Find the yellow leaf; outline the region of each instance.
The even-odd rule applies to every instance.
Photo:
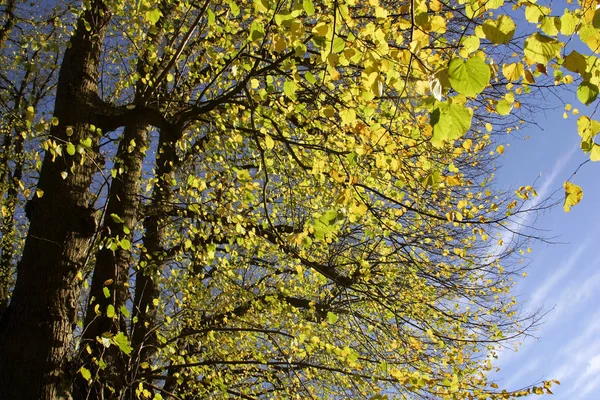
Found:
[[[563,186],[565,190],[565,199],[563,208],[565,212],[570,212],[572,206],[576,205],[582,200],[583,194],[581,187],[578,186],[567,181],[565,181]]]
[[[269,150],[270,150],[274,148],[275,143],[271,136],[269,135],[265,135],[265,147]]]
[[[524,68],[523,64],[519,63],[514,63],[510,64],[504,64],[502,68],[502,72],[504,76],[508,81],[513,82],[520,80],[524,73]]]
[[[354,214],[360,215],[364,215],[366,214],[368,210],[367,206],[363,203],[359,203],[361,204],[355,205],[353,204],[350,208],[350,212]]]
[[[462,146],[465,150],[469,150],[471,148],[472,144],[472,140],[470,139],[466,139],[465,141],[464,139]]]
[[[286,48],[286,43],[285,39],[281,36],[279,35],[275,35],[274,39],[273,37],[274,44],[274,48],[276,52],[284,52]]]
[[[89,382],[91,379],[91,372],[86,368],[81,366],[80,371],[79,371],[83,378],[87,380]]]
[[[563,63],[563,67],[564,67],[570,71],[581,74],[585,73],[587,66],[585,57],[576,51],[572,51],[572,52],[568,54],[565,58]]]
[[[453,176],[448,176],[446,179],[446,183],[450,186],[456,186],[460,185],[461,182],[459,177],[455,175],[451,175]]]

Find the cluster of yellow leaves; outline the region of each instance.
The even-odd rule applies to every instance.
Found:
[[[141,49],[151,55],[145,70],[125,71],[113,94],[117,99],[137,84],[178,94],[179,88],[194,88],[172,103],[183,104],[176,115],[208,110],[189,123],[189,131],[178,142],[178,150],[190,163],[171,177],[177,203],[185,209],[168,229],[174,267],[161,278],[169,298],[160,332],[164,345],[155,359],[160,374],[167,366],[182,366],[178,377],[191,390],[207,397],[236,388],[249,397],[270,388],[288,398],[304,391],[319,398],[340,397],[349,386],[364,396],[390,386],[401,395],[433,395],[442,398],[510,398],[541,391],[535,388],[517,393],[501,391],[485,377],[493,366],[484,355],[495,347],[487,342],[502,341],[519,331],[510,275],[488,238],[537,193],[529,186],[518,189],[515,200],[491,192],[490,177],[479,174],[490,155],[503,155],[505,146],[491,143],[494,128],[485,113],[503,122],[518,114],[523,96],[552,70],[557,84],[575,82],[564,70],[580,75],[579,96],[585,105],[596,100],[600,75],[596,57],[573,51],[563,55],[562,36],[576,35],[595,52],[598,44],[598,13],[589,1],[556,17],[548,7],[530,1],[516,4],[536,30],[520,43],[524,51],[496,64],[497,55],[515,40],[516,22],[503,11],[504,0],[446,2],[418,0],[412,2],[356,1],[286,1],[252,0],[211,5],[193,26],[198,4],[182,1],[175,6],[176,26],[161,24],[168,11],[146,0],[130,10],[141,29],[128,29],[131,46],[123,55],[126,60]],[[600,159],[600,146],[594,142],[600,123],[588,117],[578,118],[583,150],[594,160]],[[160,29],[174,34],[171,47],[158,52],[156,44],[145,42],[145,36]],[[581,188],[566,182],[566,212],[582,198]],[[208,137],[199,150],[193,146],[204,133]],[[198,48],[185,49],[191,37],[199,42]],[[122,17],[122,28],[133,21]],[[505,249],[501,237],[496,248]]]

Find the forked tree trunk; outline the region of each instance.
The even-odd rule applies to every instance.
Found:
[[[137,220],[142,169],[149,126],[132,124],[126,127],[116,155],[115,169],[120,171],[113,180],[108,195],[105,219],[101,239],[104,247],[97,252],[90,293],[91,301],[87,309],[82,340],[80,363],[99,378],[89,382],[81,375],[77,376],[74,391],[74,399],[119,398],[126,385],[127,357],[117,346],[105,347],[96,340],[106,332],[113,334],[126,331],[126,321],[120,310],[129,297],[128,282],[132,259],[131,243]],[[123,239],[127,240],[128,246],[121,244],[114,251],[106,246],[111,239],[116,245]],[[107,366],[99,372],[96,360],[102,359]],[[106,311],[110,305],[116,314],[110,317]],[[96,306],[100,314],[96,314]]]
[[[159,139],[156,166],[156,174],[158,178],[153,188],[152,201],[152,214],[145,219],[144,224],[145,232],[143,240],[145,251],[144,262],[136,276],[136,285],[133,314],[136,321],[133,326],[132,339],[132,345],[138,358],[138,363],[147,362],[155,350],[156,341],[154,327],[156,320],[156,309],[152,300],[158,297],[158,289],[154,278],[163,271],[167,261],[165,250],[167,216],[173,197],[173,193],[169,183],[173,177],[173,166],[176,160],[175,141],[168,139],[166,133],[161,130]]]
[[[104,35],[110,16],[109,11],[101,0],[92,1],[78,23],[77,28],[64,55],[60,71],[53,115],[59,119],[59,125],[51,128],[50,136],[58,144],[70,141],[75,144],[88,137],[92,140],[92,150],[87,152],[81,165],[79,155],[69,156],[65,150],[53,161],[51,152],[46,152],[37,187],[44,192],[43,196],[29,202],[30,226],[22,257],[18,265],[16,283],[9,307],[5,310],[0,321],[0,399],[61,399],[70,397],[68,356],[71,350],[80,286],[77,274],[83,267],[93,229],[90,224],[89,189],[95,169],[94,160],[97,155],[98,134],[90,131],[90,124],[98,125],[95,110],[98,104],[98,62]]]

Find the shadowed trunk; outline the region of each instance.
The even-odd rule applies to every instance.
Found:
[[[176,158],[174,141],[169,141],[166,133],[161,131],[158,146],[158,154],[156,164],[156,174],[159,178],[154,187],[152,198],[152,215],[148,216],[144,223],[145,231],[143,244],[145,249],[145,254],[136,277],[135,293],[133,314],[135,322],[132,331],[132,346],[134,350],[135,366],[149,360],[155,350],[156,338],[154,331],[156,320],[156,308],[152,300],[159,297],[158,290],[154,277],[164,269],[166,258],[164,246],[165,236],[165,217],[168,206],[173,196],[169,183],[172,177],[173,165]],[[132,382],[135,381],[138,368],[133,367],[132,372]],[[134,393],[130,393],[131,399]]]
[[[5,133],[5,138],[2,144],[3,152],[0,156],[0,185],[7,185],[5,193],[0,193],[0,198],[3,206],[0,244],[0,317],[8,304],[13,268],[12,264],[14,255],[14,230],[16,213],[18,201],[18,187],[22,177],[24,162],[23,146],[25,140],[14,117],[9,119],[8,127]],[[20,90],[15,99],[13,110],[13,115],[18,115],[21,107],[28,76],[26,75],[21,84]],[[11,161],[14,165],[12,169],[10,165]]]
[[[105,347],[95,339],[106,333],[126,332],[126,321],[120,310],[129,297],[128,281],[132,258],[131,243],[137,220],[142,169],[149,127],[142,125],[131,125],[126,127],[118,149],[114,169],[121,172],[113,179],[108,196],[105,220],[101,237],[103,248],[97,252],[90,293],[90,302],[86,313],[85,328],[82,339],[82,348],[89,346],[90,352],[81,350],[81,364],[91,371],[93,376],[99,375],[96,381],[88,383],[81,375],[77,376],[74,398],[107,398],[118,397],[125,386],[128,357],[116,346]],[[96,360],[103,359],[106,367],[99,372]],[[110,306],[112,310],[110,317],[106,311]]]
[[[8,304],[13,268],[14,246],[15,235],[14,234],[16,213],[18,201],[18,186],[21,180],[23,172],[24,155],[23,152],[24,138],[17,132],[12,139],[10,131],[7,136],[7,140],[14,139],[14,152],[10,153],[14,164],[14,168],[11,174],[8,162],[3,163],[7,177],[2,176],[2,182],[5,182],[8,176],[8,186],[4,203],[5,209],[3,213],[2,224],[0,231],[3,235],[0,239],[0,314],[1,316]],[[5,150],[8,154],[11,144],[5,143]]]
[[[73,331],[76,320],[76,310],[80,289],[77,273],[84,267],[90,240],[95,231],[94,219],[89,204],[89,189],[95,170],[99,134],[90,130],[90,124],[98,125],[95,111],[99,102],[97,93],[98,65],[103,38],[110,15],[102,1],[92,1],[78,23],[77,28],[64,55],[59,75],[54,112],[60,124],[51,128],[50,135],[58,145],[68,141],[76,144],[87,138],[91,139],[91,151],[86,152],[82,163],[79,155],[57,154],[50,149],[46,151],[37,187],[45,192],[43,197],[30,200],[28,207],[31,222],[22,257],[17,268],[17,279],[9,307],[4,311],[0,324],[0,399],[57,399],[70,397],[68,356],[71,350]]]

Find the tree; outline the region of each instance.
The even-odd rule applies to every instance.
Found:
[[[502,9],[504,2],[418,2],[287,1],[219,2],[201,1],[121,2],[87,0],[78,13],[57,2],[52,27],[72,26],[70,37],[52,36],[57,49],[64,49],[55,92],[50,79],[27,86],[55,99],[52,110],[38,107],[34,96],[15,106],[14,93],[2,92],[3,99],[19,116],[3,132],[4,141],[29,131],[31,149],[45,151],[43,160],[24,177],[15,173],[18,164],[3,164],[13,179],[3,197],[10,222],[19,217],[24,196],[29,225],[9,303],[0,320],[0,398],[208,398],[212,397],[355,398],[392,395],[445,398],[508,397],[548,391],[551,382],[516,393],[503,392],[485,377],[497,344],[525,334],[537,317],[521,315],[510,290],[521,267],[513,262],[525,237],[510,233],[536,190],[524,186],[513,195],[493,192],[490,151],[501,154],[490,134],[519,123],[529,91],[545,90],[542,75],[554,67],[557,82],[572,82],[563,69],[581,74],[580,96],[585,104],[596,100],[598,75],[594,56],[563,52],[556,35],[577,35],[593,48],[597,18],[590,2],[554,18],[550,9],[530,3],[520,3],[528,21],[541,26],[519,48],[514,21]],[[13,27],[33,23],[14,17],[27,6],[8,1],[0,45],[6,57],[23,40]],[[595,123],[583,116],[579,124],[585,146],[595,160]],[[6,83],[23,74],[18,65],[7,65]],[[10,273],[3,269],[4,300],[11,289]],[[18,188],[21,182],[36,182],[30,197]],[[577,186],[571,186],[567,203],[578,202]],[[7,243],[15,226],[9,224],[1,239]],[[13,266],[13,246],[2,246]],[[40,76],[51,76],[52,62]]]
[[[3,152],[0,156],[0,194],[2,222],[0,244],[0,313],[8,303],[15,254],[19,252],[25,227],[17,212],[18,208],[29,195],[33,183],[30,175],[40,159],[37,153],[32,151],[32,131],[43,130],[43,124],[34,124],[35,109],[49,101],[54,91],[60,49],[57,44],[62,33],[61,29],[52,23],[54,17],[52,10],[43,10],[38,20],[26,21],[18,25],[20,31],[39,39],[30,43],[17,43],[9,38],[17,20],[22,20],[16,13],[16,1],[8,1],[4,13],[6,19],[0,31],[0,45],[3,49],[2,58],[3,65],[7,66],[0,77],[2,117],[1,140]]]

